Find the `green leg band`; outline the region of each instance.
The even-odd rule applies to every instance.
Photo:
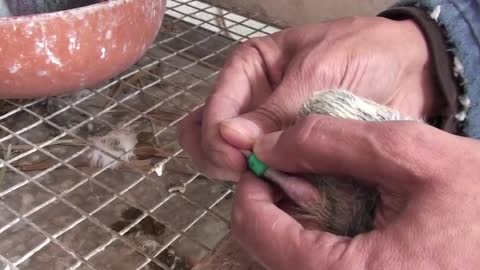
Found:
[[[264,175],[264,174],[268,168],[268,166],[258,159],[255,154],[252,153],[249,157],[248,160],[248,165],[250,169],[255,175],[259,177],[263,177]]]

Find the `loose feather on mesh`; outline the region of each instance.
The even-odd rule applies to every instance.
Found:
[[[127,162],[135,158],[135,155],[133,150],[138,142],[137,135],[132,128],[125,128],[111,131],[104,136],[91,138],[90,140],[94,147],[89,153],[88,157],[92,166],[101,167],[109,166],[113,169],[117,168],[122,164],[118,160]],[[119,160],[113,158],[112,156],[117,157]]]

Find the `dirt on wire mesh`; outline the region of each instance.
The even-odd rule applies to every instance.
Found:
[[[0,155],[7,155],[7,147],[11,145],[11,164],[21,171],[7,170],[5,180],[0,182],[1,191],[10,189],[19,183],[28,183],[10,194],[7,203],[13,203],[21,215],[42,201],[31,201],[44,193],[33,184],[25,182],[28,177],[58,194],[68,202],[89,214],[100,223],[94,226],[90,217],[58,237],[65,245],[80,249],[78,238],[84,245],[105,244],[112,231],[120,234],[114,242],[105,249],[93,254],[92,264],[100,268],[111,262],[128,258],[118,269],[137,269],[136,254],[141,253],[148,255],[155,260],[144,266],[145,270],[164,270],[156,263],[160,262],[167,268],[179,270],[191,269],[212,250],[228,231],[228,222],[230,215],[231,197],[223,195],[231,188],[199,175],[176,141],[176,121],[202,104],[210,90],[218,69],[212,65],[224,59],[223,52],[207,58],[208,50],[213,51],[231,43],[217,36],[186,51],[176,52],[196,40],[201,40],[211,34],[199,29],[177,38],[169,39],[178,33],[183,33],[189,25],[173,22],[171,28],[166,30],[141,61],[116,79],[91,90],[81,91],[66,96],[48,97],[26,101],[11,100],[3,101],[8,108],[2,106],[4,114],[14,110],[12,114],[0,119],[1,125],[9,129],[13,134],[0,129],[1,147]],[[135,129],[137,143],[133,150],[135,154],[132,159],[122,160],[117,169],[93,167],[86,155],[91,151],[89,138],[105,137],[109,132],[131,126]],[[80,213],[70,210],[69,204],[61,208],[48,206],[38,214],[33,214],[49,231],[54,230],[51,219],[42,217],[54,212],[60,214],[54,218],[62,221]],[[163,176],[158,176],[154,170],[157,164],[165,161]],[[27,251],[35,248],[27,243],[23,245]],[[190,56],[196,52],[204,54],[198,57]],[[93,230],[103,237],[93,236]],[[19,137],[29,140],[33,146]],[[130,247],[121,244],[125,240]],[[169,40],[162,44],[163,37]],[[71,160],[72,154],[79,154]],[[112,140],[112,145],[119,145]]]

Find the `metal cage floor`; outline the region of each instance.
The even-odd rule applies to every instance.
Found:
[[[120,76],[92,89],[87,89],[68,96],[42,98],[33,100],[0,100],[0,269],[55,270],[59,269],[100,270],[106,269],[123,270],[190,269],[202,258],[208,255],[228,232],[232,189],[228,184],[211,181],[194,170],[176,141],[175,134],[176,124],[190,112],[202,105],[228,53],[240,42],[248,38],[273,33],[278,29],[198,1],[186,0],[168,0],[166,16],[156,40],[142,59]],[[112,130],[134,132],[136,146],[118,155],[104,152],[98,141]],[[106,159],[102,166],[91,166],[92,150]],[[126,156],[135,157],[127,162],[120,163]]]

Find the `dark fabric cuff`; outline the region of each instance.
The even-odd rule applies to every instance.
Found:
[[[430,124],[435,126],[450,133],[456,134],[460,134],[462,130],[459,126],[455,117],[459,108],[458,98],[462,93],[462,89],[460,83],[454,75],[453,56],[449,54],[450,47],[447,42],[442,30],[435,20],[422,10],[415,7],[395,7],[382,12],[377,16],[395,20],[405,20],[409,19],[414,21],[422,30],[428,44],[430,51],[434,77],[443,110],[429,119]]]

